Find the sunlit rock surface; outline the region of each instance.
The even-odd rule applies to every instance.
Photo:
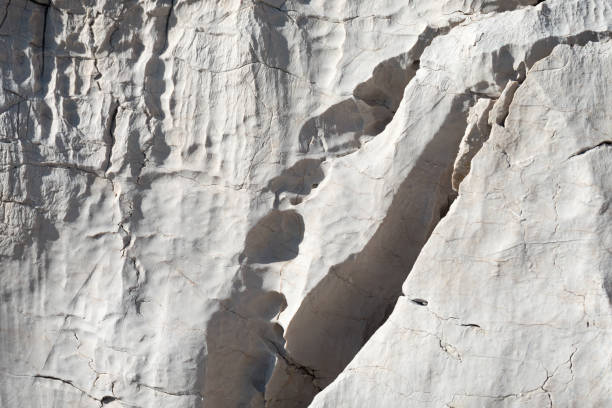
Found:
[[[5,407],[434,407],[612,407],[612,181],[612,95],[612,3],[608,0],[448,0],[440,1],[290,0],[142,1],[0,0],[0,155],[0,406]]]
[[[402,295],[390,317],[331,386],[315,399],[314,407],[395,406],[452,407],[540,407],[573,406],[605,407],[612,404],[611,353],[608,346],[612,343],[612,271],[612,221],[609,206],[612,192],[610,131],[608,72],[612,67],[612,43],[589,44],[583,47],[557,46],[550,56],[535,64],[517,91],[503,126],[494,125],[490,137],[472,163],[472,170],[460,187],[459,195],[445,219],[435,229],[404,284]]]

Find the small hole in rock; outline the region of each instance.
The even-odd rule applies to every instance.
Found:
[[[421,306],[426,306],[428,305],[428,301],[423,299],[417,298],[413,299],[411,301]]]
[[[313,189],[318,187],[320,185],[318,183],[314,183],[313,185],[312,183],[312,187]]]
[[[117,398],[112,396],[104,396],[100,401],[103,405],[106,404],[110,403],[116,400],[117,400]]]

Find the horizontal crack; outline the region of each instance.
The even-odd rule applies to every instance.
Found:
[[[169,395],[178,397],[193,396],[200,398],[202,400],[204,400],[204,396],[201,393],[193,391],[169,391],[162,388],[141,383],[137,383],[138,386],[147,388],[152,390],[158,392]]]
[[[41,379],[60,382],[69,386],[77,390],[84,395],[93,400],[99,403],[101,407],[106,404],[113,401],[118,400],[118,398],[111,396],[105,396],[101,398],[97,398],[77,386],[70,380],[63,379],[55,376],[47,375],[37,374],[30,377],[34,378]]]
[[[603,141],[598,144],[594,146],[588,147],[581,149],[577,152],[569,156],[567,160],[584,154],[588,152],[605,146],[609,146],[612,147],[612,141],[611,141],[605,140],[607,141]]]

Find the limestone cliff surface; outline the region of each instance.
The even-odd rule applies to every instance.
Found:
[[[222,407],[612,407],[612,16],[612,0],[125,0],[0,0],[0,407]]]

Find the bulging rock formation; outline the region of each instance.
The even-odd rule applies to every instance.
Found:
[[[0,7],[0,149],[2,160],[0,195],[0,407],[284,408],[319,407],[612,407],[612,137],[612,2],[608,0],[338,0],[124,0],[2,0]]]

